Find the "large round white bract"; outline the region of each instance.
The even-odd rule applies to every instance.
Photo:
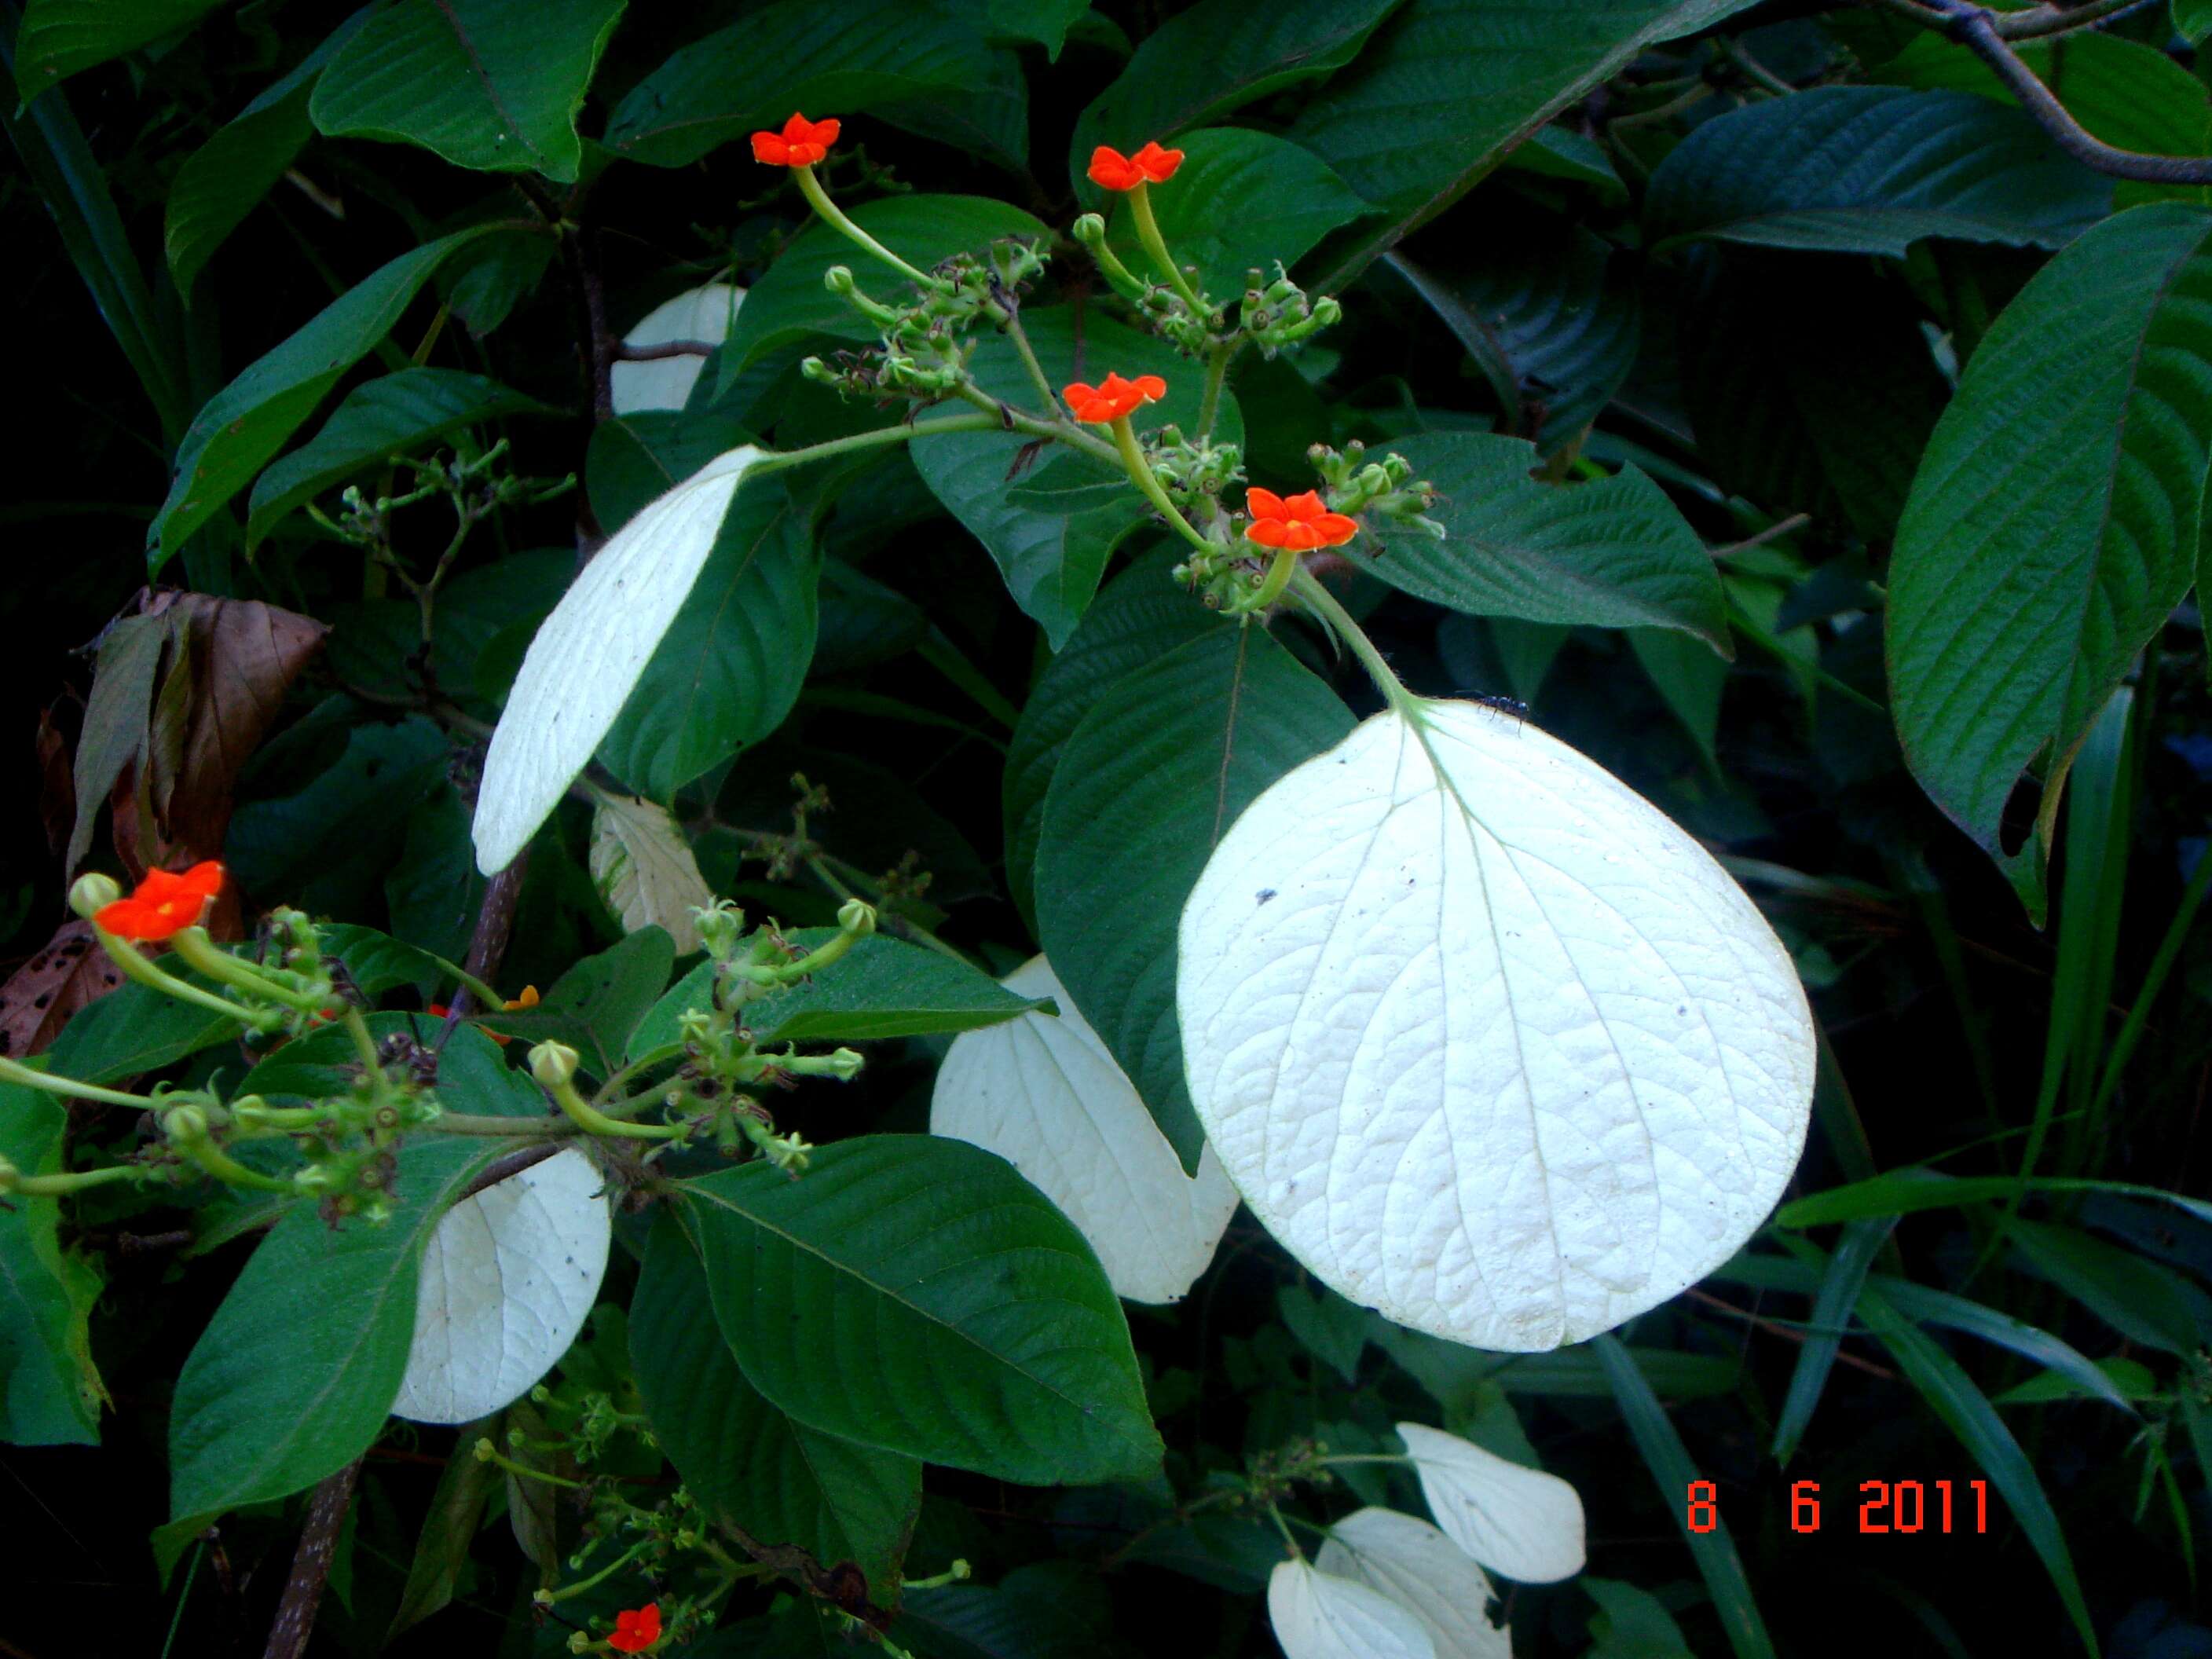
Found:
[[[510,863],[544,822],[605,738],[701,574],[746,470],[768,452],[742,445],[722,454],[639,511],[592,559],[533,636],[488,749],[472,829],[479,870],[493,875]]]
[[[1564,1479],[1510,1462],[1454,1435],[1419,1424],[1401,1422],[1395,1426],[1415,1466],[1425,1498],[1445,1537],[1474,1560],[1510,1578],[1526,1583],[1557,1582],[1581,1571],[1586,1560],[1584,1511],[1577,1492]]]
[[[509,1404],[535,1385],[565,1353],[585,1323],[604,1276],[612,1232],[602,1173],[581,1151],[568,1148],[456,1204],[441,1219],[424,1248],[412,1349],[392,1414],[415,1421],[443,1424],[470,1422]]]
[[[624,346],[641,349],[690,341],[717,346],[725,339],[745,295],[745,289],[715,282],[678,295],[655,307],[623,337]],[[611,372],[611,404],[617,416],[653,410],[681,410],[709,358],[689,353],[671,357],[613,363]]]
[[[1428,1630],[1411,1611],[1364,1583],[1319,1571],[1305,1560],[1295,1559],[1277,1564],[1271,1575],[1267,1599],[1271,1625],[1287,1659],[1438,1659]]]
[[[1318,1571],[1363,1583],[1413,1613],[1429,1634],[1437,1659],[1510,1659],[1510,1632],[1492,1623],[1486,1611],[1494,1590],[1480,1566],[1439,1529],[1423,1520],[1384,1508],[1368,1506],[1335,1523],[1315,1559]]]
[[[1083,1018],[1042,955],[1004,978],[1006,988],[1024,997],[1052,997],[1061,1011],[1058,1018],[1033,1013],[957,1036],[940,1066],[933,1097],[930,1130],[996,1152],[1054,1201],[1091,1243],[1118,1295],[1139,1303],[1166,1304],[1180,1300],[1208,1265],[1239,1200],[1211,1147],[1203,1150],[1195,1178],[1185,1175],[1178,1158],[1103,1042]]]
[[[1686,832],[1601,769],[1527,722],[1480,704],[1436,702],[1372,716],[1337,747],[1296,768],[1254,800],[1216,848],[1180,920],[1177,1005],[1190,1096],[1224,1167],[1261,1223],[1324,1283],[1401,1324],[1487,1349],[1536,1352],[1589,1337],[1678,1293],[1725,1261],[1765,1218],[1795,1167],[1806,1133],[1815,1059],[1810,1014],[1790,955],[1742,890]]]

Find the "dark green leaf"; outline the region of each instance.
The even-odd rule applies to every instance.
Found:
[[[381,138],[420,144],[459,167],[499,172],[534,171],[561,183],[575,182],[582,157],[574,123],[602,52],[623,10],[625,0],[404,0],[376,15],[340,52],[313,94],[312,115],[316,127],[328,136]]]
[[[169,996],[144,985],[129,982],[73,1013],[46,1056],[55,1072],[82,1081],[104,1085],[157,1071],[191,1054],[237,1038],[240,1025],[221,1013]],[[164,969],[208,989],[212,984],[172,958]]]
[[[381,1226],[356,1219],[334,1231],[309,1205],[294,1208],[261,1243],[194,1348],[177,1381],[169,1431],[173,1517],[214,1514],[302,1491],[362,1455],[382,1426],[404,1370],[414,1329],[420,1256],[427,1235],[467,1181],[491,1154],[483,1142],[458,1137],[409,1142],[400,1152],[393,1215]]]
[[[1696,1659],[1662,1602],[1648,1593],[1625,1583],[1583,1575],[1577,1582],[1601,1607],[1589,1626],[1593,1643],[1583,1659]]]
[[[1391,446],[1442,493],[1429,515],[1446,526],[1445,538],[1376,521],[1372,545],[1357,541],[1346,550],[1364,569],[1404,591],[1470,614],[1492,614],[1557,623],[1666,627],[1692,633],[1726,653],[1729,646],[1720,584],[1703,543],[1657,486],[1632,467],[1596,483],[1565,486],[1539,483],[1529,476],[1538,462],[1534,446],[1522,440],[1476,433],[1419,434]]]
[[[1372,1315],[1322,1285],[1285,1285],[1278,1289],[1277,1305],[1285,1324],[1309,1351],[1332,1368],[1349,1386],[1357,1384],[1358,1363],[1366,1346]]]
[[[637,794],[665,801],[679,787],[773,732],[788,714],[804,683],[815,642],[819,550],[810,525],[776,478],[741,490],[722,525],[704,567],[599,750],[599,758]]]
[[[1984,337],[1926,449],[1900,524],[1890,573],[1887,641],[1893,714],[1908,763],[1934,800],[1994,857],[2008,862],[1999,829],[2007,802],[2025,767],[2046,753],[2042,814],[2055,816],[2069,758],[2121,677],[2191,584],[2208,466],[2208,427],[2196,416],[2212,396],[2212,215],[2166,204],[2125,212],[2075,240],[2030,283]],[[2008,862],[2040,865],[2031,846]]]
[[[459,431],[511,415],[555,413],[549,407],[489,378],[452,370],[415,367],[364,382],[349,393],[312,440],[266,469],[256,482],[249,503],[247,548],[254,548],[284,516],[327,489],[378,469],[393,456],[417,454]]]
[[[487,1015],[480,1022],[486,1029],[532,1042],[556,1040],[577,1050],[586,1069],[603,1078],[614,1074],[631,1034],[666,988],[675,955],[668,933],[650,925],[626,935],[617,945],[578,962],[556,982],[535,1009]]]
[[[693,475],[712,459],[745,441],[750,434],[733,416],[725,412],[652,410],[613,418],[596,425],[586,453],[585,480],[592,507],[603,529],[611,535],[650,501]]]
[[[1066,642],[1088,605],[1114,549],[1153,520],[1151,508],[1132,488],[1108,504],[1075,514],[1028,507],[1014,499],[1024,442],[1018,437],[983,433],[950,434],[914,447],[913,463],[932,490],[991,554],[1018,605],[1039,623],[1054,649]],[[1079,336],[1073,307],[1059,307],[1024,313],[1024,325],[1047,379],[1055,389],[1079,378],[1076,364],[1109,364],[1124,374],[1157,374],[1168,381],[1168,395],[1142,413],[1146,426],[1177,422],[1194,434],[1202,388],[1201,372],[1164,343],[1091,312],[1082,318]],[[979,344],[971,368],[984,389],[1021,407],[1035,408],[1040,399],[1010,342],[994,335]],[[1233,399],[1224,397],[1217,419],[1215,441],[1240,442],[1243,422]]]
[[[329,923],[320,928],[323,951],[343,964],[348,980],[365,997],[374,1000],[395,989],[406,987],[428,1000],[451,977],[449,969],[428,952],[371,928],[352,924]]]
[[[488,881],[475,867],[469,806],[457,789],[446,783],[409,812],[401,857],[385,878],[384,894],[393,933],[425,951],[450,961],[466,957]]]
[[[1034,1486],[1143,1479],[1158,1471],[1163,1449],[1149,1419],[1121,1308],[1088,1244],[1053,1205],[994,1153],[935,1136],[874,1136],[842,1141],[818,1151],[797,1180],[761,1162],[684,1184],[723,1336],[758,1392],[799,1422],[864,1444]]]
[[[1824,1273],[1809,1315],[1809,1325],[1771,1439],[1776,1462],[1786,1465],[1795,1452],[1819,1402],[1874,1255],[1889,1236],[1894,1222],[1872,1219],[1855,1223],[1846,1229]]]
[[[2190,1356],[2212,1346],[2212,1297],[2191,1281],[2166,1267],[2077,1230],[2015,1217],[2006,1223],[2005,1234],[2032,1272],[2053,1284],[2131,1341],[2179,1356]]]
[[[1174,555],[1140,558],[1106,586],[1035,684],[1008,747],[1002,798],[1008,887],[1025,915],[1034,916],[1032,874],[1048,788],[1068,738],[1093,704],[1125,676],[1188,641],[1227,626],[1226,619],[1199,605],[1170,578]]]
[[[605,142],[614,152],[659,167],[682,167],[752,130],[779,127],[792,112],[858,112],[933,138],[979,149],[1018,168],[1026,157],[1026,88],[1011,56],[987,46],[974,9],[946,0],[861,0],[832,8],[808,0],[781,0],[678,52],[628,94],[610,119]]]
[[[1334,249],[1334,269],[1320,286],[1340,289],[1371,258],[1447,208],[1561,110],[1619,71],[1648,46],[1705,28],[1744,9],[1753,0],[1553,0],[1540,9],[1499,6],[1495,0],[1408,0],[1349,72],[1331,84],[1291,128],[1291,136],[1328,162],[1351,187],[1388,216]]]
[[[986,0],[988,34],[994,39],[1033,42],[1045,47],[1049,60],[1057,62],[1069,28],[1090,12],[1092,0]]]
[[[431,1498],[408,1571],[404,1588],[387,1633],[386,1641],[450,1605],[459,1589],[486,1504],[501,1474],[496,1466],[473,1455],[475,1442],[497,1426],[495,1415],[461,1427]]]
[[[1700,125],[1659,166],[1644,204],[1647,235],[1658,246],[1703,237],[1781,247],[1903,256],[1911,243],[1927,237],[2057,247],[2110,211],[2112,183],[2063,155],[2028,117],[1966,94],[1867,87],[1831,87],[1756,104]]]
[[[695,1244],[672,1211],[655,1224],[629,1313],[631,1363],[655,1434],[687,1487],[713,1517],[735,1524],[763,1544],[799,1546],[827,1567],[847,1559],[859,1564],[869,1581],[872,1599],[887,1604],[896,1600],[900,1562],[920,1504],[921,1466],[915,1459],[860,1445],[802,1425],[770,1404],[745,1380],[714,1317],[708,1279]]]
[[[89,1352],[87,1320],[102,1281],[98,1267],[62,1249],[58,1236],[61,1200],[52,1197],[17,1195],[0,1208],[0,1441],[16,1445],[98,1444],[100,1410],[106,1397]],[[0,1156],[27,1176],[61,1173],[67,1109],[58,1097],[15,1083],[0,1083]]]
[[[1174,996],[1177,924],[1184,902],[1220,837],[1255,796],[1288,770],[1347,736],[1353,721],[1340,700],[1260,628],[1246,627],[1207,633],[1136,669],[1093,704],[1067,740],[1046,796],[1034,877],[1040,942],[1076,1002],[1135,1085],[1188,1170],[1194,1172],[1205,1139],[1186,1089]]]
[[[63,79],[150,43],[187,25],[217,3],[219,0],[27,0],[18,33],[16,76],[23,98],[31,99]]]
[[[354,363],[388,333],[442,260],[491,227],[479,225],[439,239],[394,258],[356,283],[303,326],[246,369],[199,410],[178,448],[172,486],[149,532],[149,564],[155,572],[250,480]]]

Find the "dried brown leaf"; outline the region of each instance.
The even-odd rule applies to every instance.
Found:
[[[94,944],[89,923],[74,918],[63,925],[48,942],[0,987],[0,1055],[18,1059],[43,1051],[58,1036],[65,1021],[76,1011],[120,986],[120,973]]]

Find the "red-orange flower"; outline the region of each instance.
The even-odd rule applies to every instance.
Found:
[[[751,144],[757,161],[767,164],[795,167],[820,162],[839,137],[841,124],[836,117],[811,123],[802,113],[793,112],[780,131],[763,131],[751,134]]]
[[[1160,376],[1147,374],[1127,380],[1117,373],[1111,373],[1096,387],[1079,381],[1064,386],[1062,395],[1078,422],[1104,424],[1128,415],[1142,404],[1164,397],[1167,387]]]
[[[649,1649],[659,1640],[662,1632],[661,1614],[656,1601],[639,1609],[618,1611],[616,1616],[615,1630],[608,1638],[609,1645],[617,1652],[639,1653]]]
[[[1185,159],[1183,150],[1164,149],[1155,141],[1149,141],[1132,157],[1102,144],[1094,149],[1087,171],[1089,179],[1104,188],[1117,191],[1129,191],[1146,183],[1166,183]]]
[[[224,866],[216,860],[198,863],[181,874],[157,869],[150,871],[132,893],[100,908],[93,917],[96,927],[121,939],[147,942],[165,940],[183,928],[198,924],[224,884]]]
[[[1328,510],[1317,493],[1310,490],[1285,499],[1256,485],[1248,489],[1245,506],[1252,519],[1243,532],[1248,539],[1265,547],[1303,550],[1344,544],[1356,534],[1359,526],[1352,518]]]
[[[540,1000],[537,987],[531,985],[526,987],[519,998],[505,1000],[501,1012],[526,1010],[538,1006]],[[451,1012],[447,1005],[434,1002],[428,1004],[427,1012],[431,1018],[444,1018]],[[481,1030],[499,1046],[505,1047],[514,1040],[511,1036],[479,1026]]]

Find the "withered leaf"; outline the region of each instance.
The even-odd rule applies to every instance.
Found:
[[[94,943],[89,923],[74,918],[63,925],[49,941],[0,987],[0,1054],[16,1059],[40,1053],[52,1043],[71,1013],[119,987],[122,976]]]
[[[76,815],[76,799],[70,745],[55,717],[58,703],[42,709],[35,739],[35,750],[40,775],[40,814],[51,854],[58,855],[65,851],[73,830]]]

